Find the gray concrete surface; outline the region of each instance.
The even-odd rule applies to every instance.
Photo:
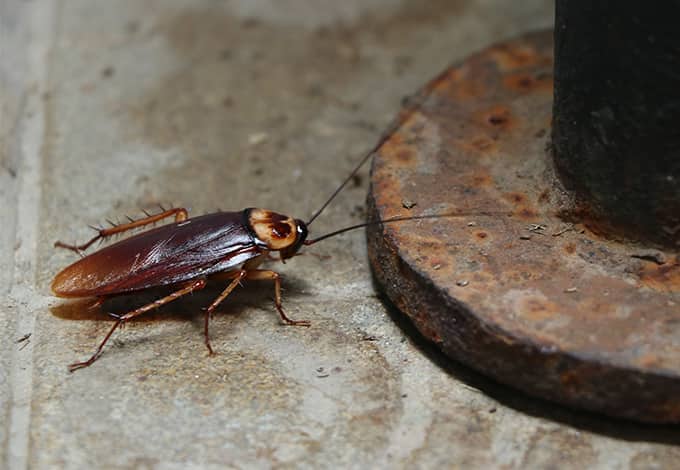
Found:
[[[1,149],[0,154],[0,293],[0,463],[6,468],[436,468],[671,468],[680,458],[677,428],[642,427],[573,412],[521,396],[448,361],[409,334],[409,330],[377,297],[367,264],[361,231],[317,245],[310,254],[276,266],[284,276],[284,304],[291,317],[312,320],[311,329],[282,327],[272,306],[270,285],[253,283],[225,301],[211,327],[215,357],[207,357],[201,334],[201,309],[220,288],[216,286],[123,329],[94,366],[70,375],[65,365],[89,355],[110,324],[102,313],[49,296],[50,279],[75,256],[52,248],[54,240],[82,241],[91,235],[87,226],[162,204],[189,207],[193,214],[259,205],[306,219],[373,142],[407,95],[453,61],[502,38],[552,24],[552,2],[364,0],[254,0],[210,1],[3,0],[0,4]],[[366,180],[350,187],[313,227],[315,234],[361,220]],[[106,304],[117,312],[159,295],[155,292]],[[31,339],[16,343],[27,332]]]

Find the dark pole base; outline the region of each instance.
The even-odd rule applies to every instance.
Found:
[[[578,204],[574,219],[586,217],[614,236],[626,236],[657,243],[680,251],[680,26],[680,1],[665,1],[648,3],[633,1],[609,2],[580,2],[557,0],[556,5],[556,52],[553,142],[555,163],[562,180],[575,195]]]

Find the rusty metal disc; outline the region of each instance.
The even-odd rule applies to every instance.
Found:
[[[625,241],[603,238],[582,221],[571,222],[562,215],[569,213],[569,200],[554,177],[549,150],[552,97],[553,33],[545,31],[495,45],[451,68],[427,85],[403,110],[401,124],[380,148],[373,163],[369,197],[369,219],[408,215],[459,213],[464,215],[372,226],[368,230],[369,257],[377,280],[390,300],[411,319],[422,334],[441,348],[445,354],[501,382],[540,397],[572,406],[646,422],[680,422],[680,259],[677,254],[650,249]]]

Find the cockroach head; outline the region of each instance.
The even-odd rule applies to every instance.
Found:
[[[269,250],[275,251],[279,251],[283,260],[294,256],[304,242],[307,236],[307,228],[305,222],[265,209],[249,209],[248,216],[248,223],[253,233],[259,241],[265,244]]]
[[[285,260],[292,257],[297,253],[304,243],[307,237],[308,233],[307,225],[304,221],[297,219],[294,220],[296,227],[296,238],[294,243],[290,246],[281,250],[280,251],[281,258]]]

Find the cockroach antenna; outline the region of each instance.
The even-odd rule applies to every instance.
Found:
[[[346,232],[365,227],[376,225],[407,221],[433,219],[473,216],[495,216],[497,217],[504,216],[508,217],[514,214],[510,211],[476,211],[458,211],[449,213],[420,215],[412,216],[397,216],[384,219],[372,220],[342,228],[328,233],[311,240],[305,240],[303,244],[307,246],[315,244],[321,241]]]
[[[368,221],[339,229],[310,240],[306,240],[302,243],[307,246],[312,245],[326,239],[343,233],[349,231],[378,224],[400,222],[404,221],[468,216],[472,215],[483,216],[511,216],[512,212],[502,211],[493,212],[485,211],[477,211],[471,212],[457,211],[450,213],[410,216],[397,216],[386,219]],[[353,178],[367,161],[387,142],[398,128],[412,115],[415,108],[411,107],[395,119],[373,147],[364,156],[345,179],[333,192],[322,205],[310,218],[305,224],[308,227],[325,209]]]
[[[324,203],[310,218],[306,223],[308,227],[323,211],[330,203],[344,188],[347,184],[358,172],[361,168],[380,147],[388,140],[392,133],[392,127],[390,131],[383,134],[377,143],[360,161],[352,171],[346,178],[334,191]]]

